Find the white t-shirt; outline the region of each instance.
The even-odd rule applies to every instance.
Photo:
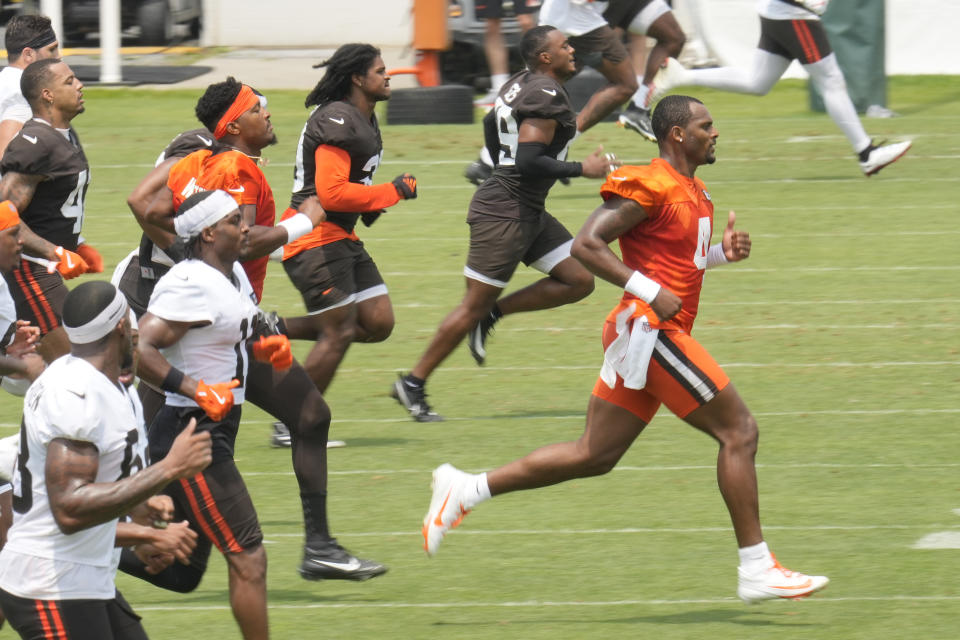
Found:
[[[250,338],[258,311],[252,286],[239,262],[233,264],[233,283],[223,273],[200,260],[190,259],[177,264],[157,282],[147,309],[149,313],[169,321],[190,323],[209,322],[206,326],[189,329],[181,339],[160,351],[170,364],[192,378],[211,384],[239,379],[242,385],[232,390],[235,404],[240,405],[244,399],[244,385],[248,366],[245,342]],[[171,406],[196,407],[194,400],[173,392],[166,392],[166,403]]]
[[[7,543],[0,554],[0,588],[21,598],[58,600],[79,599],[113,599],[115,592],[115,577],[120,551],[115,545],[117,519],[68,535],[61,533],[51,511],[45,481],[47,447],[52,440],[59,438],[92,443],[97,447],[100,456],[96,482],[114,482],[139,472],[148,464],[147,443],[141,404],[136,393],[113,383],[87,361],[68,354],[51,363],[30,387],[24,402],[23,428],[26,434],[26,452],[21,448],[14,476],[14,518]]]
[[[9,287],[4,277],[0,277],[0,346],[7,347],[14,337],[15,325],[17,319],[15,305],[9,290]]]
[[[23,95],[20,88],[20,81],[22,74],[22,69],[9,66],[0,70],[0,121],[13,120],[24,123],[32,117],[32,110]]]
[[[797,6],[778,0],[759,0],[757,10],[761,16],[768,19],[783,20],[820,20],[816,14],[801,7]]]
[[[602,15],[607,6],[608,2],[576,2],[572,0],[544,0],[541,6],[539,14],[539,24],[552,26],[569,36],[579,36],[602,27],[608,24]]]

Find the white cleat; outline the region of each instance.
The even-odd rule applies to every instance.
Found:
[[[774,556],[774,563],[772,567],[758,574],[750,575],[746,574],[742,568],[738,568],[738,585],[737,594],[745,603],[757,603],[765,600],[780,599],[797,599],[806,597],[826,587],[830,580],[824,576],[810,576],[800,573],[791,571],[781,566]]]
[[[674,87],[688,84],[687,75],[688,71],[676,58],[668,57],[664,63],[659,69],[651,81],[652,87],[651,93],[648,99],[648,104],[652,105]]]
[[[424,549],[430,556],[434,555],[446,532],[459,525],[463,518],[469,511],[462,506],[463,494],[470,475],[448,464],[444,464],[433,471],[432,482],[432,497],[430,507],[423,521],[422,533],[424,540]]]
[[[876,147],[870,150],[869,154],[866,160],[860,162],[861,169],[865,175],[869,177],[878,172],[883,168],[905,155],[912,145],[912,141],[906,141],[897,143],[888,144]]]

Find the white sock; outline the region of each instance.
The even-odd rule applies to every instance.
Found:
[[[487,473],[471,475],[464,493],[463,507],[468,510],[473,508],[478,504],[486,500],[491,498],[491,495],[487,480]]]
[[[492,74],[491,77],[491,89],[494,94],[498,93],[509,78],[509,74]]]
[[[494,168],[494,162],[492,158],[488,148],[485,146],[481,147],[479,156],[482,163],[489,167]]]
[[[819,62],[805,66],[822,97],[826,111],[848,139],[855,152],[860,152],[872,142],[865,131],[854,106],[849,96],[843,74],[836,60],[835,54],[831,54]]]
[[[765,541],[755,545],[739,548],[740,567],[748,574],[752,575],[760,573],[772,567],[774,563],[772,556]]]
[[[633,95],[631,98],[632,103],[637,107],[645,110],[649,109],[649,105],[647,103],[650,93],[650,86],[643,84],[643,77],[638,75],[637,79],[639,88]]]

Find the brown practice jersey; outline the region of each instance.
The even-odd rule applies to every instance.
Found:
[[[565,160],[570,145],[576,133],[576,116],[564,87],[551,77],[541,73],[522,71],[509,79],[504,85],[488,117],[495,119],[496,139],[485,141],[496,164],[492,176],[479,187],[474,200],[481,205],[486,202],[492,205],[502,203],[506,196],[529,210],[543,210],[547,194],[554,183],[556,178],[537,178],[523,175],[516,166],[516,158],[520,126],[525,119],[532,118],[558,121],[554,136],[545,153],[559,160]],[[523,217],[497,206],[482,207],[486,216],[506,218]],[[492,135],[494,127],[484,127]]]
[[[52,243],[74,251],[77,247],[83,221],[85,197],[90,177],[89,165],[79,140],[73,128],[58,130],[42,120],[30,119],[11,141],[0,162],[0,174],[12,172],[42,177],[29,204],[20,212],[20,216],[33,232]]]

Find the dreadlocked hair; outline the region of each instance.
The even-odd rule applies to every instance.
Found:
[[[209,85],[205,92],[199,99],[195,108],[195,113],[199,121],[210,131],[214,131],[219,121],[234,102],[242,89],[243,85],[233,77],[229,76],[226,81]]]
[[[370,44],[353,43],[340,46],[329,59],[313,67],[327,67],[324,76],[306,98],[305,107],[320,106],[346,98],[351,89],[352,77],[356,75],[365,75],[380,54],[380,50]]]

